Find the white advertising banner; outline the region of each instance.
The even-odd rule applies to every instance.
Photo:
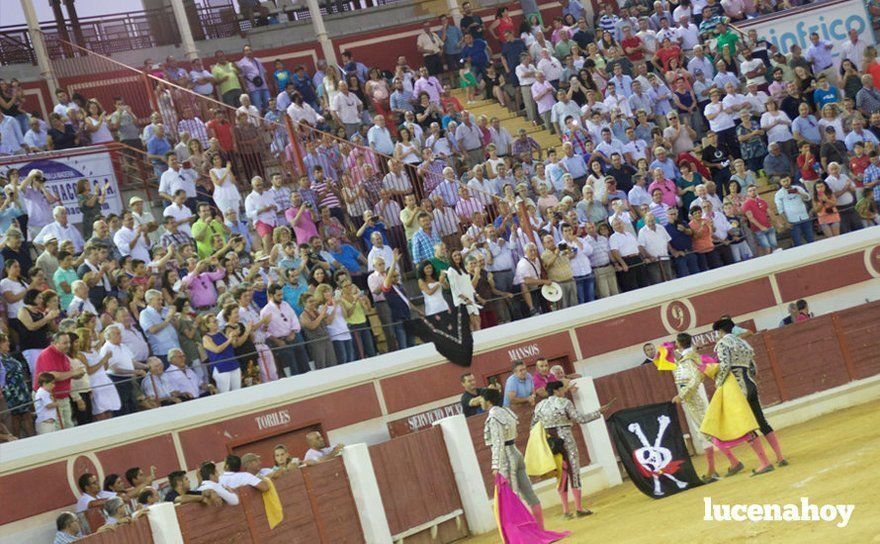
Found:
[[[843,0],[809,4],[780,14],[771,15],[735,24],[744,31],[752,29],[757,30],[758,36],[777,46],[782,53],[788,54],[792,45],[798,44],[805,53],[810,46],[810,33],[817,32],[820,38],[833,44],[832,54],[839,64],[840,47],[848,38],[847,34],[850,29],[856,29],[860,39],[870,44],[875,43],[871,22],[863,0]]]
[[[119,214],[123,209],[116,176],[110,152],[102,149],[97,149],[92,153],[53,157],[45,154],[26,161],[0,164],[0,176],[10,169],[18,169],[23,180],[30,171],[37,169],[43,172],[46,188],[60,198],[61,202],[67,210],[69,221],[76,224],[82,223],[82,214],[78,205],[76,194],[77,181],[84,178],[89,180],[92,186],[92,191],[96,192],[96,187],[107,185],[107,194],[103,209],[103,214]]]

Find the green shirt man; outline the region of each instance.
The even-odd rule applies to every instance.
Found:
[[[216,219],[212,218],[207,222],[200,218],[192,225],[191,230],[193,237],[196,242],[197,253],[200,259],[208,258],[213,252],[212,238],[216,235],[221,235],[225,245],[227,238],[227,231],[221,222]]]

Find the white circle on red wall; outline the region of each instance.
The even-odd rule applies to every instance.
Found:
[[[673,334],[686,331],[696,326],[697,322],[695,308],[688,298],[682,299],[675,299],[662,304],[660,308],[661,320],[664,327],[669,334]]]
[[[82,457],[86,458],[91,462],[95,469],[99,484],[103,486],[104,474],[103,468],[100,461],[97,457],[94,452],[85,452],[78,455],[68,458],[66,468],[68,483],[73,494],[78,500],[82,493],[78,486],[77,481],[79,476],[75,474],[75,465],[77,460]]]
[[[871,276],[875,278],[880,278],[880,245],[871,248],[867,248],[864,253],[864,261],[866,269]]]

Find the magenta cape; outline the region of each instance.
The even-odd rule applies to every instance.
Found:
[[[541,529],[528,509],[514,492],[505,478],[499,474],[495,478],[495,516],[502,538],[503,544],[548,544],[562,539],[569,535],[569,532],[554,532]]]

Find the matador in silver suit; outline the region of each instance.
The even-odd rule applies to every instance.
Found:
[[[581,489],[579,453],[572,432],[572,426],[575,422],[583,424],[599,419],[601,415],[599,411],[583,414],[576,409],[572,401],[558,393],[551,393],[548,398],[538,403],[535,409],[532,425],[540,421],[549,435],[557,437],[563,441],[565,451],[564,455],[567,460],[570,486],[575,489]],[[553,388],[554,392],[562,390]]]
[[[533,489],[525,468],[524,458],[515,445],[518,418],[510,409],[502,406],[492,406],[489,410],[484,426],[484,441],[491,449],[492,470],[496,470],[510,483],[511,487],[525,502],[531,506],[540,505],[539,501]]]

